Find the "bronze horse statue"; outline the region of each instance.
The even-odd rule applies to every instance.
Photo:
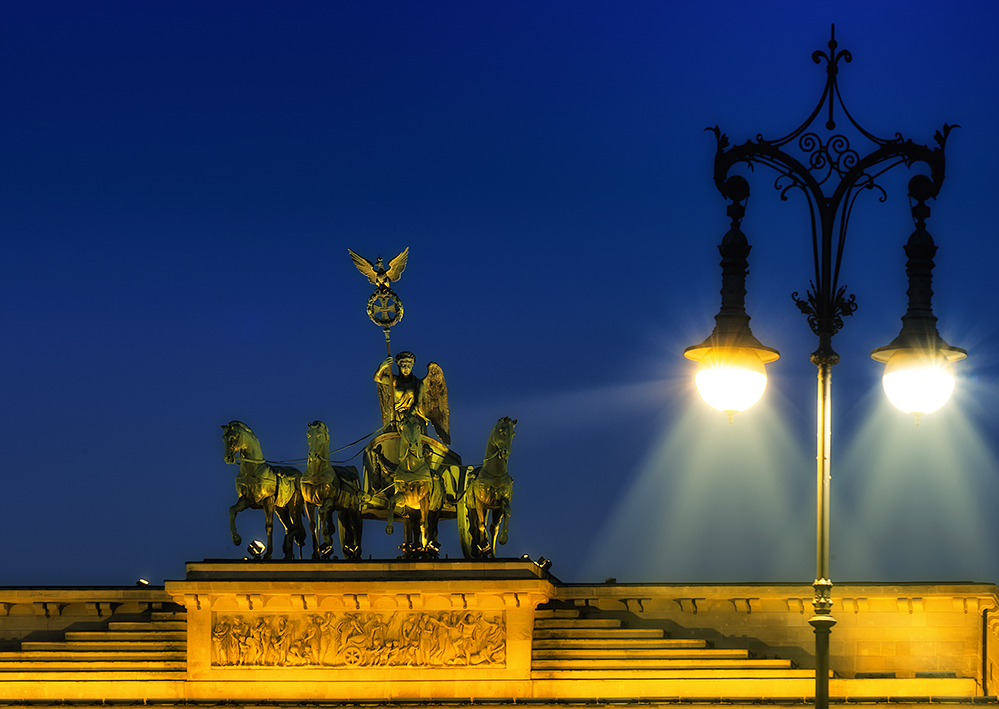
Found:
[[[399,461],[393,472],[393,494],[389,497],[386,533],[393,534],[395,509],[397,505],[410,510],[407,528],[413,536],[403,544],[404,558],[438,558],[439,545],[437,539],[438,519],[445,500],[444,484],[440,474],[435,474],[428,464],[424,451],[422,422],[417,416],[407,415],[397,422],[399,437]]]
[[[329,458],[330,435],[326,424],[318,420],[309,424],[307,434],[309,449],[306,471],[299,483],[312,538],[312,559],[328,558],[332,547],[332,535],[336,530],[333,526],[333,514],[336,510],[341,536],[341,548],[346,559],[360,559],[362,528],[361,504],[367,496],[361,492],[358,472],[355,466],[342,467],[331,465]],[[323,545],[318,546],[318,537],[321,530]]]
[[[234,545],[241,545],[241,538],[237,531],[235,520],[238,513],[246,509],[263,509],[265,514],[266,549],[263,559],[272,558],[272,541],[273,517],[276,512],[285,529],[283,549],[285,559],[294,559],[293,545],[296,541],[300,546],[304,544],[306,536],[301,520],[303,503],[299,483],[302,473],[294,467],[272,465],[264,459],[259,441],[250,428],[244,423],[235,420],[222,426],[225,449],[224,456],[226,464],[234,464],[238,454],[240,468],[235,480],[235,484],[238,497],[237,501],[229,510],[231,536]]]
[[[508,474],[507,467],[517,420],[503,417],[496,424],[491,432],[487,442],[483,465],[472,472],[466,482],[461,504],[465,506],[467,512],[468,528],[471,538],[470,551],[473,558],[494,558],[496,544],[506,545],[508,538],[508,523],[511,515],[512,479]]]

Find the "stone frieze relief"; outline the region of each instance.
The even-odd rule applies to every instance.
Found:
[[[505,620],[502,614],[488,616],[480,612],[460,611],[385,613],[356,612],[315,614],[213,614],[210,662],[216,667],[264,666],[283,667],[451,667],[506,666],[506,635]]]

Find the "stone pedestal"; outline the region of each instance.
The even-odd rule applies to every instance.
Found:
[[[461,561],[377,561],[357,562],[207,561],[187,564],[186,580],[166,582],[166,592],[187,609],[187,682],[204,687],[223,685],[231,698],[367,698],[523,696],[531,695],[531,658],[535,608],[555,596],[555,588],[545,572],[531,561],[510,560],[486,563]],[[194,687],[187,688],[189,697],[202,694]]]

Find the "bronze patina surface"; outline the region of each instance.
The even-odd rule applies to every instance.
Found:
[[[236,515],[246,509],[263,509],[265,514],[266,548],[263,558],[270,559],[272,555],[273,515],[277,514],[286,531],[283,546],[285,559],[294,558],[293,542],[304,543],[305,531],[301,523],[302,501],[300,484],[301,472],[293,467],[272,465],[264,459],[259,441],[249,426],[238,420],[222,426],[225,449],[224,457],[226,464],[234,464],[238,455],[240,468],[235,481],[238,500],[229,510],[231,537],[234,545],[241,545],[241,538],[236,529]]]

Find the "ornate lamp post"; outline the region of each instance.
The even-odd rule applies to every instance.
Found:
[[[916,174],[907,184],[916,229],[906,244],[909,306],[898,338],[870,353],[873,359],[887,363],[883,383],[891,402],[917,418],[940,407],[955,386],[950,363],[967,357],[965,350],[948,345],[939,335],[931,307],[931,275],[936,247],[924,224],[931,211],[925,202],[938,194],[944,178],[944,145],[952,125],[935,134],[936,147],[921,146],[897,134],[893,139],[881,139],[864,130],[848,112],[837,86],[838,63],[853,61],[849,51],[838,50],[833,27],[827,51],[815,51],[812,61],[826,64],[827,78],[821,100],[805,122],[785,137],[766,141],[762,136],[733,147],[716,126],[713,130],[718,141],[713,173],[715,184],[727,200],[731,227],[719,246],[723,271],[722,304],[713,333],[701,343],[687,348],[684,356],[699,362],[696,387],[708,403],[731,417],[749,408],[760,398],[766,385],[765,364],[780,357],[776,349],[761,344],[752,334],[744,304],[749,243],[740,229],[750,191],[748,180],[728,172],[739,163],[768,166],[779,173],[774,183],[784,201],[793,189],[804,195],[810,210],[815,277],[805,298],[791,295],[820,342],[811,359],[818,369],[817,425],[817,558],[813,617],[809,620],[816,634],[816,707],[828,707],[829,637],[833,625],[829,555],[829,517],[831,413],[831,369],[840,359],[830,344],[833,336],[858,306],[838,280],[850,215],[857,198],[865,189],[880,193],[881,202],[888,197],[876,178],[898,165],[923,165],[929,174]],[[852,126],[875,147],[862,157],[843,134],[836,132],[835,112],[837,105]],[[826,108],[825,140],[812,128]],[[795,157],[784,151],[795,143],[804,157]]]

